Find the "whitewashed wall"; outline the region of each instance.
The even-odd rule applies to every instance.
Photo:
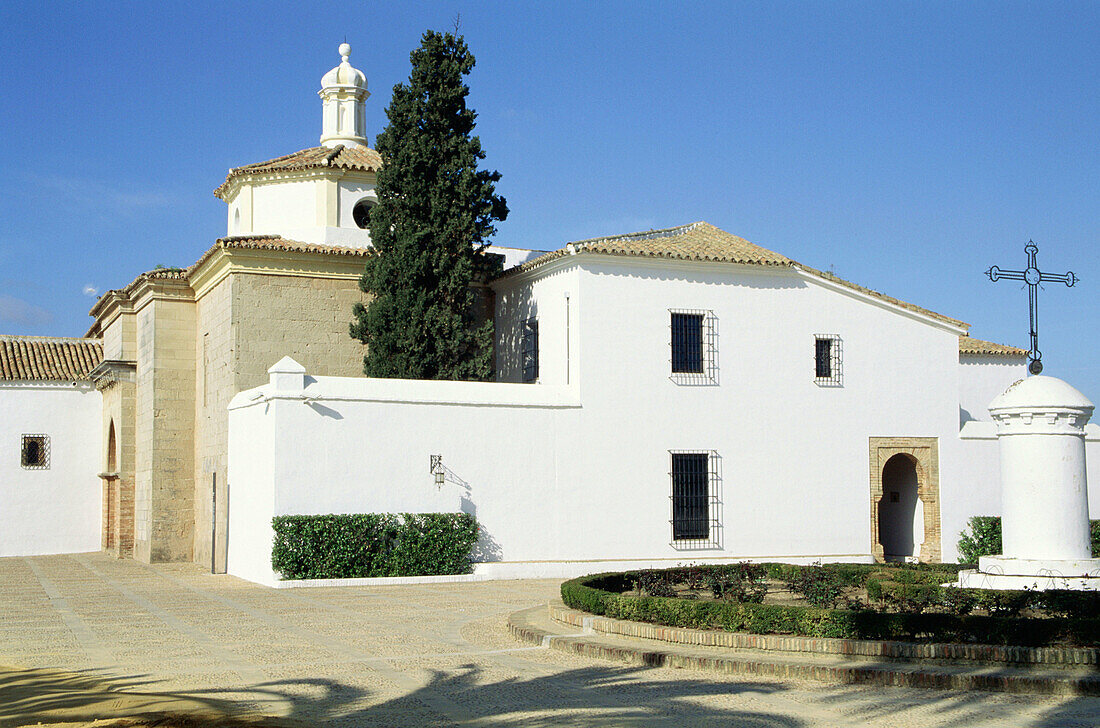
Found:
[[[959,389],[960,421],[974,420],[992,422],[987,405],[1013,383],[1027,376],[1027,358],[1009,359],[1001,357],[966,355],[959,355]]]
[[[100,549],[102,486],[97,474],[103,469],[101,395],[87,383],[0,383],[0,512],[5,522],[0,531],[0,557],[94,551]],[[21,468],[21,438],[22,434],[44,434],[50,437],[50,468],[41,470]]]
[[[277,389],[273,384],[239,394],[230,405],[229,473],[230,513],[228,572],[263,584],[275,581],[270,568],[271,520],[272,515],[380,512],[468,512],[474,514],[486,529],[481,549],[487,560],[559,560],[584,548],[559,548],[576,490],[560,480],[556,469],[561,453],[574,445],[578,408],[575,392],[563,387],[318,377],[307,377],[304,390]],[[448,481],[438,488],[430,471],[430,455],[442,455]]]
[[[230,410],[230,572],[266,582],[271,514],[464,510],[475,513],[492,543],[479,572],[517,576],[597,570],[618,563],[669,565],[715,559],[868,559],[871,551],[868,437],[938,437],[945,559],[954,555],[955,526],[1000,500],[995,481],[972,474],[995,463],[995,442],[959,439],[958,330],[798,271],[577,256],[541,272],[533,285],[521,277],[505,279],[498,290],[497,327],[501,343],[519,340],[507,330],[536,311],[540,321],[540,384],[424,382],[306,377],[302,391],[276,397],[271,385],[237,395]],[[670,544],[670,450],[716,451],[720,459],[721,543],[717,548],[685,549]],[[713,310],[720,331],[717,386],[686,386],[670,380],[669,308]],[[839,335],[843,343],[843,387],[821,387],[814,383],[814,334]],[[428,469],[430,454],[440,454],[455,479],[437,490]],[[519,359],[500,358],[503,379],[517,376]],[[569,292],[569,358],[566,349],[565,291]]]
[[[609,259],[584,264],[582,341],[585,406],[601,413],[598,418],[614,440],[638,446],[633,457],[619,458],[625,479],[645,489],[636,494],[649,508],[650,523],[668,508],[655,505],[668,494],[667,451],[671,449],[716,449],[723,461],[724,547],[729,554],[787,557],[813,554],[828,558],[871,553],[868,437],[954,437],[957,430],[957,333],[832,284],[786,270]],[[673,308],[713,310],[719,322],[719,386],[681,386],[669,379],[669,310]],[[814,383],[814,334],[839,335],[843,351],[843,387],[823,387]],[[607,508],[623,496],[609,493]]]
[[[227,201],[227,231],[229,235],[280,235],[287,239],[310,243],[336,245],[351,247],[367,247],[370,243],[369,233],[355,225],[352,213],[355,203],[364,198],[376,199],[374,181],[348,177],[333,184],[324,178],[316,177],[311,179],[262,181],[252,180],[242,185]],[[329,200],[333,206],[334,219],[329,222],[327,206]],[[240,216],[239,224],[236,217],[239,210]]]

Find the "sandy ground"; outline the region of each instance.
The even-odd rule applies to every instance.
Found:
[[[92,553],[60,556],[0,559],[0,658],[0,688],[0,727],[46,724],[72,726],[158,725],[169,726],[319,725],[376,726],[781,726],[879,726],[886,728],[941,726],[1100,726],[1100,699],[872,688],[749,678],[597,661],[518,643],[507,632],[505,620],[511,612],[545,603],[557,595],[558,581],[512,581],[327,589],[270,590],[227,576],[211,576],[195,565],[147,566]]]

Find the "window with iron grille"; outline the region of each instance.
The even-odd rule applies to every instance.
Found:
[[[717,319],[713,312],[708,310],[686,310],[670,309],[671,380],[679,384],[705,385],[718,383],[717,337]]]
[[[536,318],[530,318],[524,324],[523,334],[521,346],[522,366],[522,382],[529,383],[537,381],[539,374],[539,354],[538,331],[538,322]]]
[[[707,452],[670,451],[672,492],[670,497],[672,537],[673,545],[682,548],[700,548],[718,545],[719,524],[718,477],[718,456],[713,451]]]
[[[841,338],[837,335],[820,335],[815,335],[815,383],[822,386],[842,386],[842,365]]]
[[[50,438],[46,435],[31,435],[23,434],[21,440],[21,466],[26,469],[48,469],[50,465]]]

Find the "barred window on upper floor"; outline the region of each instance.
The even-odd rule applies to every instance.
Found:
[[[717,318],[713,311],[694,309],[670,309],[670,322],[671,378],[676,384],[691,385],[714,385],[718,383],[718,337]]]
[[[842,355],[841,338],[834,334],[817,334],[815,338],[815,352],[814,356],[815,376],[815,383],[821,386],[842,386]]]
[[[522,379],[523,383],[532,383],[537,381],[539,376],[539,334],[537,318],[530,318],[524,322],[523,333],[521,345]]]
[[[21,466],[25,469],[48,469],[50,465],[50,438],[43,434],[24,434],[21,438]]]

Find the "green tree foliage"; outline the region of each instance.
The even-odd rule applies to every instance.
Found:
[[[494,192],[500,173],[477,169],[484,156],[478,137],[472,135],[476,114],[465,105],[469,90],[463,80],[476,63],[462,37],[428,30],[411,56],[412,68],[408,83],[396,85],[387,112],[388,123],[375,142],[384,163],[377,180],[378,205],[371,211],[369,229],[376,254],[369,258],[359,285],[363,291],[374,296],[368,305],[356,305],[350,334],[369,346],[363,369],[368,376],[419,379],[486,379],[492,370],[492,321],[475,325],[475,294],[470,286],[487,240],[495,231],[494,222],[506,219],[508,211],[505,199]]]

